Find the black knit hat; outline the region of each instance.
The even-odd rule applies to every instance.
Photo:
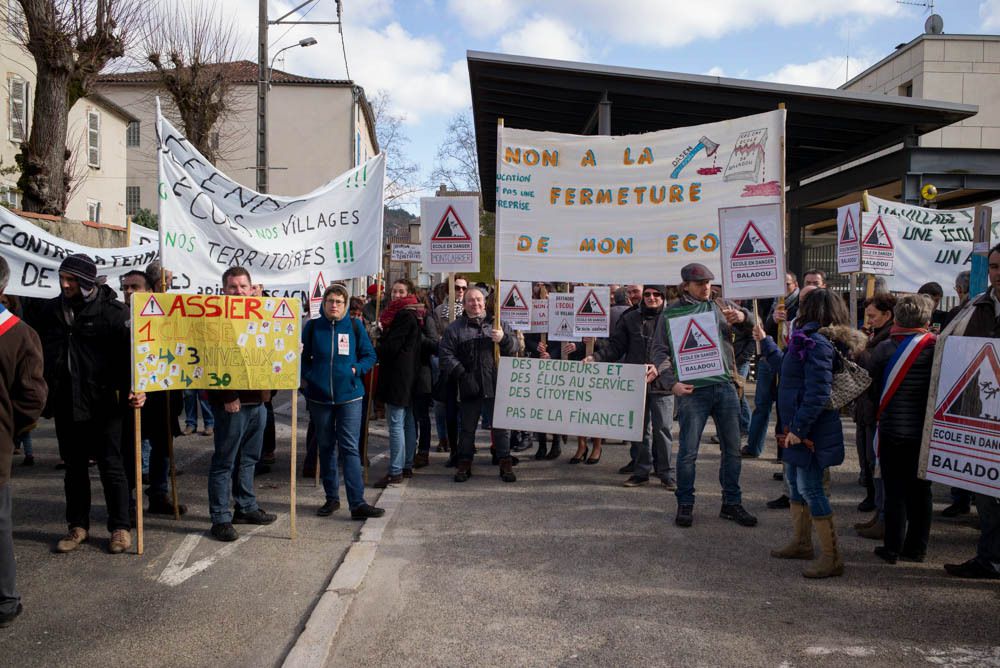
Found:
[[[87,255],[82,253],[67,256],[62,262],[59,268],[59,272],[69,274],[77,278],[80,286],[87,290],[94,288],[97,281],[97,272],[96,265],[93,259]]]

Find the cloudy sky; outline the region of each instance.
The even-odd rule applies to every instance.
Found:
[[[350,76],[371,95],[382,89],[390,93],[394,111],[405,117],[409,157],[429,173],[449,118],[471,108],[465,50],[480,50],[578,61],[830,87],[837,86],[921,33],[928,12],[923,2],[904,4],[891,0],[589,0],[344,0],[344,34]],[[290,49],[275,67],[307,76],[342,78],[347,75],[336,26],[271,26],[271,52],[309,35],[320,41],[316,47]],[[1000,33],[1000,0],[933,0],[935,12],[943,16],[947,33]],[[257,0],[226,0],[226,12],[234,11],[250,59],[256,59]],[[319,0],[298,13],[310,21],[335,16],[335,0]],[[273,20],[303,1],[269,1],[269,13]]]

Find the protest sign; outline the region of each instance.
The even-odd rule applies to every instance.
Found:
[[[678,380],[698,386],[702,386],[725,381],[729,378],[722,356],[721,339],[716,314],[711,301],[694,305],[670,309],[666,312],[668,332],[677,376]]]
[[[530,333],[547,334],[548,330],[549,314],[549,299],[531,299],[531,325],[528,331]]]
[[[861,217],[862,238],[861,245],[861,268],[863,272],[875,275],[894,275],[895,240],[897,236],[898,224],[898,218],[889,214],[878,214],[865,212]]]
[[[974,233],[973,253],[977,255],[988,255],[992,238],[991,233],[992,207],[985,205],[975,206],[974,215],[975,222]]]
[[[421,199],[421,220],[422,262],[425,270],[433,272],[479,272],[479,200],[475,197],[432,197]]]
[[[132,390],[146,392],[173,389],[297,389],[300,381],[300,303],[298,299],[162,293],[135,293],[131,302],[132,370]]]
[[[0,253],[8,263],[11,276],[5,293],[18,296],[47,298],[56,297],[60,293],[58,269],[63,259],[70,254],[85,253],[96,261],[98,275],[107,276],[109,285],[118,290],[121,276],[128,271],[142,270],[157,257],[158,249],[155,245],[141,244],[116,248],[101,248],[89,247],[54,236],[31,222],[18,216],[5,207],[0,207]]]
[[[785,294],[784,241],[781,206],[777,203],[719,209],[719,227],[721,247],[723,295],[731,299],[748,299],[781,296]]]
[[[992,496],[1000,496],[1000,340],[987,338],[948,336],[938,340],[943,349],[939,354],[940,361],[938,381],[930,402],[924,436],[922,458],[925,479]]]
[[[573,293],[574,303],[574,321],[573,326],[574,336],[581,337],[608,337],[610,313],[610,291],[608,286],[593,287],[589,286],[576,286]]]
[[[500,281],[500,316],[501,320],[516,330],[531,330],[531,282],[516,282]]]
[[[837,208],[837,243],[836,248],[838,273],[846,273],[861,272],[861,235],[860,231],[861,211],[860,203],[854,203]]]
[[[865,198],[867,212],[894,214],[900,222],[895,239],[895,274],[887,280],[889,290],[915,293],[923,283],[933,281],[938,283],[947,291],[952,291],[957,273],[970,268],[975,212],[974,207],[958,209],[932,209],[881,199],[870,195]],[[1000,202],[987,203],[992,207],[990,240],[997,239],[1000,222]]]
[[[382,153],[306,195],[291,197],[253,192],[216,169],[193,145],[164,118],[159,117],[159,218],[164,266],[183,278],[179,287],[186,292],[221,294],[220,276],[229,266],[244,266],[251,274],[254,282],[264,284],[270,296],[303,296],[311,272],[322,270],[327,280],[339,280],[379,273],[382,259],[382,235],[384,159]]]
[[[500,361],[493,424],[497,427],[529,431],[637,441],[641,440],[646,386],[644,365],[611,363],[586,363],[578,361],[502,357]]]
[[[720,268],[716,213],[719,208],[781,201],[781,165],[785,114],[780,110],[721,122],[636,135],[612,136],[578,135],[500,128],[496,192],[497,272],[500,277],[517,277],[525,280],[606,283],[657,283],[678,274],[683,265],[698,261],[718,272]]]
[[[310,272],[309,291],[309,315],[310,319],[315,319],[319,317],[322,307],[323,295],[326,289],[334,281],[327,281],[322,271]]]
[[[410,262],[420,262],[422,258],[422,247],[418,244],[392,244],[390,257],[391,261]]]
[[[557,293],[549,293],[548,298],[548,323],[547,332],[549,341],[562,341],[577,342],[582,340],[574,335],[575,307],[575,300],[573,294]]]

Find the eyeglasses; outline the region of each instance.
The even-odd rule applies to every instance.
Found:
[[[643,297],[651,297],[662,298],[662,294],[658,292],[648,291],[643,293]]]
[[[339,305],[346,305],[346,300],[339,298],[329,298],[324,301],[328,304]]]
[[[467,286],[460,286],[456,285],[455,288],[456,291],[465,291],[467,290]]]

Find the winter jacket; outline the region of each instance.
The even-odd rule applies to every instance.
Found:
[[[387,329],[382,332],[377,350],[379,369],[376,398],[384,403],[406,407],[411,405],[423,357],[423,329],[414,310],[404,308],[398,312]]]
[[[930,384],[935,345],[931,343],[922,350],[901,381],[896,391],[878,420],[880,439],[887,437],[895,439],[911,439],[920,440],[922,436],[924,415]],[[859,357],[859,363],[868,370],[880,396],[884,388],[884,377],[891,359],[905,337],[894,335],[879,344],[867,354]]]
[[[40,340],[34,330],[0,304],[0,488],[9,482],[15,437],[31,429],[35,424],[45,404],[47,392],[47,386],[43,376],[44,363]]]
[[[471,318],[463,314],[446,328],[439,345],[440,372],[444,377],[453,379],[457,382],[460,399],[494,398],[497,378],[494,357],[494,344],[490,336],[494,321],[490,317]],[[515,332],[505,324],[501,323],[504,335],[499,344],[501,355],[512,356],[518,352],[519,346]]]
[[[363,376],[376,364],[377,356],[361,320],[346,316],[335,322],[322,313],[319,318],[308,321],[303,329],[303,345],[301,370],[303,382],[303,393],[307,400],[324,404],[343,404],[361,399],[364,395]],[[340,353],[340,343],[343,339],[348,341],[347,354]]]
[[[116,293],[107,285],[99,285],[91,299],[69,303],[60,296],[46,301],[36,321],[44,355],[45,377],[49,387],[47,404],[43,414],[48,417],[58,414],[80,422],[120,414],[126,404],[131,381],[129,317],[126,306],[116,298]]]
[[[880,396],[879,378],[874,381],[855,401],[853,416],[855,421],[860,425],[874,425],[876,421],[876,414]],[[855,360],[864,368],[869,364],[865,361],[865,356],[870,354],[879,344],[888,339],[893,322],[891,320],[875,331],[869,339],[864,351],[858,353]]]
[[[647,309],[643,303],[637,307],[626,311],[622,314],[610,336],[599,349],[595,349],[594,360],[600,362],[622,362],[632,364],[650,364],[653,358],[652,347],[655,334],[665,327],[661,309]],[[657,382],[647,384],[647,393],[663,394],[669,391],[669,386],[665,387]]]

